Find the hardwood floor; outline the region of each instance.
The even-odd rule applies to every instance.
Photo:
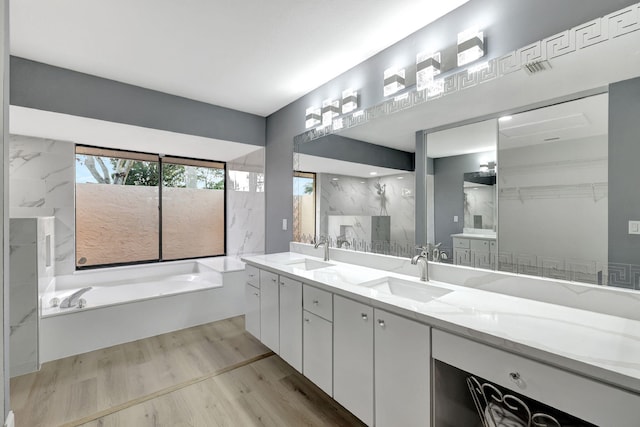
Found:
[[[11,379],[11,406],[16,414],[16,427],[61,426],[304,426],[362,426],[361,422],[245,331],[242,316],[46,363],[39,372]]]

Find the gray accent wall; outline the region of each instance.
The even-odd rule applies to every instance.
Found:
[[[637,185],[640,181],[640,169],[637,163],[640,159],[640,77],[612,84],[609,88],[609,148],[608,157],[609,161],[608,174],[609,185],[608,228],[608,244],[609,262],[614,263],[640,265],[640,235],[628,235],[628,220],[640,220],[640,199]],[[633,276],[632,280],[637,283],[638,278]]]
[[[414,171],[414,154],[407,152],[337,135],[328,135],[313,141],[299,144],[295,147],[296,152],[315,156],[388,168],[409,171]]]
[[[10,99],[12,105],[156,129],[248,144],[264,146],[266,121],[263,117],[115,81],[17,57],[11,57],[11,69],[12,73]]]
[[[360,108],[367,108],[377,104],[383,100],[383,71],[393,64],[414,64],[416,53],[426,49],[429,40],[451,40],[454,45],[459,31],[475,26],[485,29],[487,59],[498,57],[533,42],[630,5],[635,4],[638,0],[564,0],[560,2],[532,0],[471,0],[451,13],[384,50],[275,113],[267,118],[266,165],[266,193],[267,253],[286,251],[292,236],[291,230],[282,231],[281,226],[282,218],[292,219],[291,173],[293,152],[293,138],[305,131],[305,109],[312,105],[321,105],[323,99],[339,97],[342,90],[352,86],[360,91]]]
[[[464,155],[433,159],[434,173],[434,209],[435,243],[442,242],[442,247],[453,260],[451,250],[453,246],[451,235],[463,232],[464,220],[464,173],[478,171],[481,159],[486,158],[487,153],[476,153]],[[458,216],[458,222],[454,222],[454,216]],[[496,154],[491,151],[492,156]]]

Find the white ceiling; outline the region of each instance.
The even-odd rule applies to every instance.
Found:
[[[173,0],[20,0],[10,3],[11,54],[18,56],[147,88],[265,116],[281,108],[466,2],[468,0],[318,0],[246,0],[242,1],[200,0],[177,1]]]
[[[495,151],[497,139],[497,119],[489,120],[432,133],[427,135],[427,157],[436,158],[467,154],[488,151]]]

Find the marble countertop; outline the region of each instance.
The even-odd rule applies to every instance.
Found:
[[[460,238],[477,239],[481,239],[485,240],[487,239],[492,240],[496,240],[496,235],[494,234],[489,234],[469,233],[460,233],[456,234],[452,234],[451,237]]]
[[[197,262],[202,264],[216,271],[221,273],[225,273],[239,271],[243,271],[245,267],[244,263],[239,257],[227,256],[222,256],[218,257],[214,257],[198,259]]]
[[[333,266],[307,271],[288,264],[307,258],[321,260],[299,253],[285,252],[283,253],[242,257],[243,261],[254,266],[291,277],[334,293],[426,323],[436,328],[478,341],[638,393],[640,389],[640,321],[619,317],[439,282],[428,282],[432,285],[452,291],[428,302],[420,302],[386,293],[357,284],[387,277],[393,277],[410,281],[423,286],[429,286],[415,277],[331,260]]]

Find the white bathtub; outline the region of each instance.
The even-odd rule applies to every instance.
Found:
[[[114,345],[239,315],[244,313],[244,264],[231,259],[223,264],[218,257],[214,262],[208,259],[80,271],[72,275],[56,277],[55,283],[41,297],[40,340],[40,359],[41,363]],[[77,291],[88,287],[92,288],[81,296],[87,303],[83,308],[73,307],[68,308],[52,307],[51,302],[54,297],[60,301]]]
[[[41,303],[41,317],[56,315],[68,314],[76,310],[88,310],[113,305],[126,303],[178,294],[222,287],[222,274],[196,261],[180,261],[167,264],[119,267],[102,270],[91,270],[81,271],[72,275],[56,277],[54,287],[43,295]],[[88,287],[92,288],[80,296],[86,303],[81,309],[77,306],[66,308],[52,305],[55,298],[59,303],[77,291]]]

